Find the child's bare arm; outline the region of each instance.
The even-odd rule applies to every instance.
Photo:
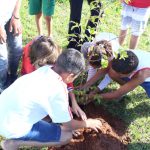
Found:
[[[115,91],[107,93],[100,94],[103,99],[110,100],[119,98],[131,91],[133,90],[139,85],[144,82],[145,78],[144,77],[139,75],[139,76],[136,77],[132,79],[128,82],[120,87],[120,88]]]
[[[95,81],[98,81],[102,76],[103,78],[108,71],[108,68],[101,68],[103,69],[98,70],[96,74],[88,81],[82,86],[82,89],[87,88],[91,86],[95,83],[97,82]]]
[[[82,111],[82,110],[79,106],[76,100],[74,93],[71,91],[70,90],[69,95],[71,99],[72,107],[73,112],[79,117],[81,117],[82,120],[86,120],[87,118],[87,117],[84,111]]]
[[[76,130],[82,128],[91,128],[96,131],[100,130],[100,129],[102,125],[101,121],[96,119],[88,119],[84,121],[80,121],[72,119],[71,121],[67,122],[62,124],[65,130],[72,130],[70,131]]]

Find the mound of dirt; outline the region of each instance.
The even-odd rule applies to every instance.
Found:
[[[89,118],[96,118],[102,121],[102,127],[100,132],[98,133],[90,129],[81,129],[77,131],[81,134],[77,137],[74,137],[69,144],[66,145],[58,148],[52,147],[47,150],[127,150],[127,145],[130,141],[130,137],[129,139],[126,129],[126,127],[123,121],[115,117],[114,117],[109,113],[101,106],[97,106],[91,103],[83,108]]]

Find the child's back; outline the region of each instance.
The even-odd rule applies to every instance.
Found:
[[[140,71],[149,70],[150,70],[150,52],[148,52],[141,50],[133,50],[135,51],[131,51],[135,54],[136,54],[137,58],[138,56],[139,62],[139,63],[135,71],[134,70],[130,77],[132,77],[137,73]],[[150,77],[149,77],[145,79],[145,82],[150,82]]]

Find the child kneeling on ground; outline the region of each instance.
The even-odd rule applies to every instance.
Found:
[[[58,57],[62,51],[56,43],[49,37],[44,36],[40,36],[34,39],[25,46],[23,50],[22,64],[21,73],[23,75],[30,73],[42,66],[47,65],[54,65]],[[74,86],[73,88],[73,83],[68,83],[67,86],[71,103],[71,108],[74,113],[79,117],[80,117],[84,120],[88,119],[87,118],[86,115],[79,106],[76,100],[76,98],[73,92]]]
[[[117,58],[115,58],[110,62],[108,67],[107,68],[107,73],[108,73],[110,78],[115,81],[119,83],[121,85],[120,88],[115,91],[106,93],[102,93],[102,92],[98,87],[95,93],[93,90],[92,92],[89,97],[90,97],[94,96],[92,95],[99,91],[101,98],[108,100],[118,99],[122,97],[122,96],[135,89],[138,85],[142,86],[145,90],[149,98],[150,96],[150,53],[148,52],[139,50],[135,50],[133,51],[129,50],[128,52],[127,50],[127,57],[123,58],[121,58],[120,53]],[[94,79],[96,82],[96,77],[95,75]]]
[[[45,146],[49,146],[62,145],[68,143],[72,137],[72,131],[80,128],[87,127],[91,128],[95,130],[100,129],[101,123],[99,120],[92,119],[88,119],[85,121],[78,121],[73,119],[69,108],[68,99],[68,95],[67,88],[65,83],[73,82],[76,77],[84,70],[85,66],[84,58],[82,57],[81,53],[73,49],[69,49],[63,52],[58,58],[53,68],[48,65],[44,66],[29,74],[23,76],[19,78],[9,87],[0,95],[0,135],[4,136],[7,140],[2,141],[1,145],[4,150],[17,150],[21,146],[39,146],[37,147]],[[48,115],[49,115],[53,122],[54,123],[47,123],[41,119]],[[56,124],[58,123],[62,123],[62,125]]]

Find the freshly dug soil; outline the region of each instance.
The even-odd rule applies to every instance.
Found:
[[[74,137],[69,144],[66,145],[58,148],[52,147],[47,150],[127,150],[127,145],[130,141],[130,139],[126,131],[126,127],[123,121],[115,117],[114,117],[109,113],[100,105],[98,105],[98,106],[91,103],[84,107],[84,110],[89,118],[96,118],[102,121],[102,127],[100,132],[98,133],[90,129],[82,129],[78,130],[80,134],[78,137]]]

